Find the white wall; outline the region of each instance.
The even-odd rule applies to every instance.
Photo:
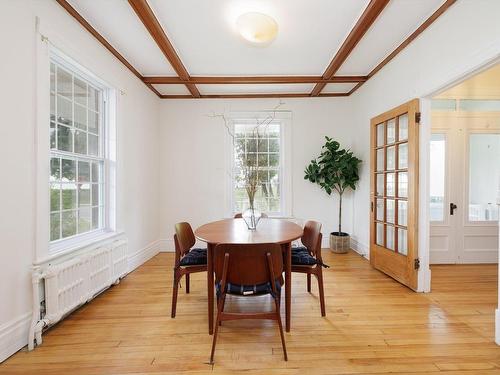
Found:
[[[461,0],[454,5],[422,34],[352,96],[352,103],[356,115],[353,122],[357,133],[367,136],[354,138],[353,149],[364,160],[369,160],[369,126],[371,118],[407,101],[428,95],[477,68],[483,64],[500,56],[500,24],[497,19],[500,12],[500,2],[496,0]],[[369,195],[370,191],[369,164],[364,162],[360,186],[354,195],[354,234],[366,247],[369,242]],[[430,129],[430,124],[424,115],[421,127],[421,134],[425,135]],[[427,188],[426,169],[424,169],[420,187],[424,194]],[[427,155],[421,152],[421,166],[427,164]],[[425,227],[429,224],[420,222],[419,232],[425,233]],[[428,242],[419,244],[425,247],[428,254]],[[420,201],[426,211],[425,201]],[[427,108],[421,108],[424,112]]]
[[[184,220],[188,221],[195,227],[207,222],[223,218],[225,214],[224,200],[226,174],[224,166],[227,154],[224,142],[226,130],[221,119],[210,118],[208,114],[244,111],[256,111],[271,110],[277,105],[278,100],[194,100],[164,101],[161,105],[161,131],[160,135],[161,153],[161,234],[166,249],[173,250],[172,237],[175,223]],[[303,179],[305,166],[314,158],[318,156],[325,141],[324,136],[331,136],[337,140],[345,147],[350,147],[353,135],[351,107],[347,98],[331,99],[327,98],[282,100],[287,104],[278,109],[291,111],[292,148],[292,216],[305,220],[314,219],[323,223],[323,233],[328,233],[337,229],[338,221],[337,217],[338,199],[329,196],[317,186]],[[346,193],[343,208],[343,231],[351,232],[352,228],[352,194]],[[326,234],[324,244],[329,242]]]
[[[0,93],[0,156],[3,168],[0,190],[0,263],[2,267],[0,275],[0,361],[27,343],[27,330],[31,312],[31,267],[35,253],[35,146],[34,131],[36,98],[35,55],[36,38],[35,29],[35,16],[40,16],[40,24],[57,35],[58,47],[94,73],[126,93],[117,97],[117,186],[117,228],[125,231],[129,241],[129,252],[134,253],[155,243],[159,237],[159,142],[159,99],[134,76],[54,1],[18,0],[1,2],[0,21],[0,44],[2,48],[0,67],[2,89]]]

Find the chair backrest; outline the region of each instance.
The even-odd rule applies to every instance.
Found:
[[[234,216],[235,219],[240,218],[242,218],[242,213],[236,213]],[[268,215],[265,213],[261,213],[261,218],[268,218]]]
[[[321,242],[322,238],[321,229],[322,226],[321,223],[314,221],[307,221],[304,227],[303,236],[301,237],[301,241],[308,250],[310,254],[316,257],[321,256]]]
[[[176,253],[181,257],[187,253],[194,245],[196,241],[193,231],[189,223],[185,222],[175,224],[175,230],[176,234],[174,236],[174,240],[176,248]]]
[[[224,261],[227,253],[228,255],[228,266],[226,278],[226,282],[239,285],[255,285],[270,282],[270,270],[268,265],[267,254],[270,254],[272,261],[272,273],[276,279],[282,275],[283,271],[283,257],[280,245],[272,243],[266,244],[220,244],[215,247],[215,251],[214,268],[217,282],[222,280],[223,275]]]

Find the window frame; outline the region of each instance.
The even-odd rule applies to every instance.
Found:
[[[292,218],[292,206],[291,202],[292,192],[291,159],[291,124],[292,116],[290,111],[276,111],[274,115],[273,123],[279,123],[280,127],[280,154],[279,158],[280,162],[279,170],[280,190],[280,212],[266,212],[270,217],[281,218]],[[263,121],[274,113],[273,111],[261,111],[257,112],[230,112],[228,119],[229,131],[225,128],[226,158],[226,164],[225,215],[232,218],[237,211],[235,208],[235,191],[234,187],[235,175],[235,153],[233,139],[229,132],[235,135],[235,124],[240,123],[247,123]]]
[[[73,252],[102,240],[108,239],[119,234],[116,229],[116,89],[79,63],[53,44],[47,38],[41,37],[36,44],[36,53],[37,61],[35,73],[36,79],[35,162],[35,179],[36,190],[35,194],[36,208],[35,255],[34,264],[39,264]],[[101,176],[103,187],[99,198],[103,200],[101,216],[102,227],[97,229],[50,242],[50,162],[53,152],[75,159],[96,160],[102,160],[102,167]],[[52,61],[102,91],[102,103],[103,107],[100,112],[101,124],[99,131],[99,147],[101,155],[95,158],[89,155],[50,149],[50,67]],[[78,59],[84,61],[83,57]]]

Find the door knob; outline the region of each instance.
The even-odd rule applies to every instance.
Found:
[[[457,209],[457,205],[453,203],[450,203],[450,215],[454,215],[454,210]]]

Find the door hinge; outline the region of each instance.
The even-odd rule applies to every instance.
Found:
[[[420,268],[420,261],[417,257],[417,259],[414,259],[414,269],[417,270]]]
[[[415,122],[419,124],[421,120],[421,112],[416,112],[415,115]]]

